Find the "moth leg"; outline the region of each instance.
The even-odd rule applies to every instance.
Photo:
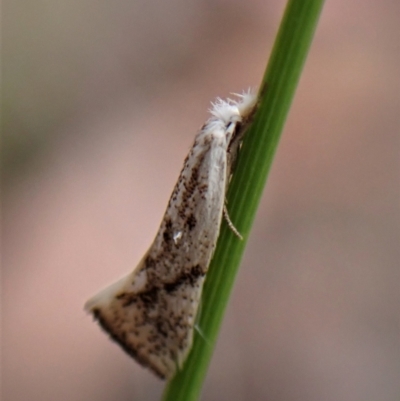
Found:
[[[210,344],[208,339],[206,337],[200,326],[200,319],[202,311],[202,299],[201,297],[199,304],[199,306],[197,312],[195,321],[194,326],[195,331],[197,331],[201,338],[208,344]]]
[[[241,240],[243,240],[243,238],[232,222],[229,216],[228,211],[226,205],[226,203],[224,203],[223,212],[224,217],[229,227],[234,234]]]
[[[198,324],[196,324],[195,323],[194,328],[198,333],[203,340],[206,344],[210,345],[210,343],[208,339],[206,337],[204,333]]]

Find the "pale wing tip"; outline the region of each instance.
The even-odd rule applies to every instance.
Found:
[[[96,309],[109,306],[115,297],[126,290],[133,292],[139,292],[144,288],[147,282],[147,276],[146,271],[142,269],[142,268],[146,254],[136,268],[129,274],[123,277],[111,284],[101,290],[87,301],[84,305],[84,309],[91,314]]]
[[[126,287],[130,285],[132,280],[130,275],[126,276],[121,278],[121,279],[114,283],[101,290],[87,301],[84,305],[84,310],[89,313],[94,313],[94,311],[100,308],[106,307],[114,300],[117,295],[123,291]]]

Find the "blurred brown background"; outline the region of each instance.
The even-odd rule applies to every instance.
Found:
[[[3,325],[2,354],[3,400],[84,401],[158,400],[164,385],[130,359],[100,331],[82,309],[84,301],[99,289],[133,268],[151,243],[186,154],[196,132],[206,118],[210,100],[260,83],[284,7],[284,1],[180,1],[118,0],[114,1],[74,0],[35,1],[13,0],[3,5]],[[400,3],[394,0],[348,2],[327,0],[254,226],[204,388],[202,400],[345,401],[394,401],[400,399],[399,248]]]

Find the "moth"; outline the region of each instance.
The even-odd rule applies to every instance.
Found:
[[[101,291],[86,303],[85,308],[108,334],[116,342],[131,356],[162,379],[170,379],[183,364],[191,348],[196,317],[206,273],[218,239],[222,219],[224,214],[229,225],[235,231],[225,208],[227,188],[242,139],[256,109],[257,95],[249,91],[237,96],[237,100],[219,98],[212,105],[211,116],[197,134],[173,191],[156,237],[149,249],[133,272]]]

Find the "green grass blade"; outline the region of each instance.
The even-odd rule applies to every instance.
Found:
[[[247,240],[266,181],[278,143],[314,33],[324,0],[290,0],[287,5],[285,12],[260,90],[260,105],[251,128],[245,137],[236,169],[228,193],[228,207],[232,221],[245,239],[241,242],[223,222],[216,250],[208,273],[203,292],[201,311],[198,324],[202,335],[196,332],[192,350],[182,370],[167,384],[163,397],[163,401],[194,401],[198,399],[225,311]]]

